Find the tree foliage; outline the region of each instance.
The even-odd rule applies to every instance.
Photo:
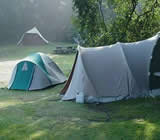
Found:
[[[95,46],[100,45],[110,44],[114,43],[118,41],[124,42],[128,42],[141,40],[151,36],[157,32],[160,31],[160,0],[73,0],[74,8],[76,14],[74,22],[80,34],[82,39],[84,40],[84,44],[83,45]]]

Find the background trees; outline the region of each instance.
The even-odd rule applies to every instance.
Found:
[[[93,46],[110,44],[114,43],[118,41],[126,42],[131,41],[137,41],[151,36],[160,30],[160,0],[11,0],[0,0],[0,43],[8,43],[17,42],[23,33],[34,26],[37,26],[45,37],[50,41],[73,41],[74,29],[76,29],[78,33],[78,38],[81,39],[81,44],[85,46]],[[71,19],[73,13],[72,8],[72,4],[74,11],[74,17],[72,21]],[[72,22],[73,20],[74,25],[76,28],[73,28]]]
[[[136,41],[144,39],[151,36],[157,32],[160,31],[160,1],[158,0],[73,0],[74,8],[76,15],[74,22],[81,36],[82,40],[84,40],[83,45],[95,46],[100,45],[110,44],[114,43],[118,41],[125,42]]]
[[[0,43],[8,43],[17,42],[23,33],[34,26],[37,26],[49,41],[71,41],[72,39],[72,25],[71,21],[72,11],[72,0],[1,0],[0,3]]]

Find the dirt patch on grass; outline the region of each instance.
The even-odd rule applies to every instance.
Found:
[[[1,87],[7,86],[12,74],[12,72],[15,66],[19,61],[20,60],[15,60],[17,61],[6,61],[0,62],[0,83]]]

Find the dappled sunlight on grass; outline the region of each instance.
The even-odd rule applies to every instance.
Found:
[[[141,119],[138,119],[134,120],[135,123],[140,126],[144,128],[143,132],[144,130],[143,134],[144,133],[143,135],[148,139],[153,139],[154,135],[154,131],[157,129],[156,124],[152,123],[151,123],[148,121]],[[140,133],[138,130],[136,131],[137,135],[140,135]]]
[[[26,102],[29,104],[37,103],[45,100],[50,99],[56,96],[54,95],[50,95],[52,96],[46,96],[37,100],[31,101]],[[59,96],[58,95],[58,97],[59,97]],[[57,100],[58,100],[58,99],[57,98]],[[60,100],[60,99],[59,98],[59,100]]]
[[[45,131],[39,130],[41,131],[38,131],[34,133],[29,137],[32,139],[37,139],[47,134],[47,132]]]
[[[59,55],[53,54],[55,55],[51,54],[47,54],[49,57],[53,59],[59,57],[57,58],[61,58],[65,56],[63,55]]]
[[[91,128],[95,128],[100,126],[101,124],[97,122],[92,122],[90,126],[88,127]]]
[[[77,118],[72,118],[72,120],[70,121],[76,122],[81,120],[82,119],[75,117]]]
[[[27,128],[28,127],[30,127],[34,128],[35,126],[40,124],[44,122],[42,121],[45,121],[45,118],[41,118],[36,120],[32,123],[28,124]]]
[[[1,109],[12,106],[23,104],[23,102],[15,100],[14,102],[13,100],[11,101],[7,100],[9,101],[0,101],[0,109]]]
[[[1,112],[0,123],[0,130],[6,130],[0,132],[0,137],[2,132],[7,138],[9,133],[7,131],[11,132],[15,130],[14,137],[18,137],[18,135],[22,135],[21,139],[28,137],[31,139],[56,139],[69,140],[67,139],[76,140],[81,140],[82,138],[88,140],[106,139],[110,139],[114,140],[121,139],[129,140],[136,139],[144,139],[148,140],[156,138],[155,134],[159,133],[155,131],[159,126],[159,124],[156,125],[148,120],[144,118],[140,118],[136,119],[131,119],[126,121],[125,119],[115,120],[113,115],[113,121],[105,122],[104,121],[96,122],[88,120],[88,118],[95,120],[100,118],[104,116],[105,118],[105,114],[98,112],[94,110],[87,109],[86,105],[81,104],[77,104],[73,102],[62,102],[52,101],[55,96],[48,96],[51,100],[51,101],[47,100],[43,100],[39,102],[34,102],[31,104],[27,102],[27,103],[16,106],[13,108],[8,108],[8,110]],[[1,119],[6,120],[6,121],[11,120],[8,122],[3,124],[7,125],[3,128],[1,125]],[[120,110],[122,118],[128,115],[125,111]],[[108,104],[100,105],[100,108],[104,107],[105,108],[109,107]],[[113,109],[112,107],[114,113],[114,107],[119,108],[116,104],[112,103]],[[2,116],[8,116],[7,119]],[[149,116],[148,119],[152,119]],[[10,116],[7,115],[9,112]],[[13,123],[8,123],[11,121]],[[123,103],[120,104],[123,105]],[[130,107],[127,108],[130,109]]]
[[[80,126],[76,126],[78,125],[74,122],[68,122],[66,126],[65,124],[63,128],[65,130],[73,129],[71,130],[77,130],[77,131],[81,129],[81,127]]]
[[[154,134],[154,132],[156,128],[155,124],[149,123],[147,123],[145,129],[145,135],[149,138],[150,137],[151,139]]]

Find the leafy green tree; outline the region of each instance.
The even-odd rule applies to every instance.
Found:
[[[93,46],[111,44],[117,42],[117,41],[124,42],[128,42],[141,40],[147,38],[151,36],[157,32],[160,31],[160,0],[73,0],[74,8],[76,15],[74,20],[75,22],[74,23],[78,29],[79,32],[81,36],[85,43],[82,45]]]

